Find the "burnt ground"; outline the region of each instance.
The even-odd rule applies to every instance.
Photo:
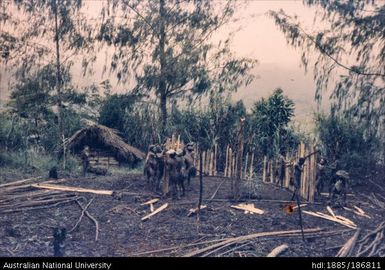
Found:
[[[99,241],[95,242],[95,224],[85,216],[77,229],[67,235],[65,243],[65,256],[181,256],[205,245],[182,247],[188,244],[261,232],[299,229],[298,212],[288,214],[283,210],[287,203],[267,201],[271,200],[290,200],[292,193],[278,187],[260,183],[255,188],[254,205],[266,212],[262,215],[251,215],[229,207],[234,203],[229,200],[230,190],[230,181],[226,180],[221,186],[213,201],[203,203],[209,206],[201,211],[199,223],[196,216],[187,216],[190,208],[196,207],[199,193],[199,179],[195,178],[185,197],[180,200],[162,199],[155,204],[155,209],[168,201],[169,207],[145,222],[140,219],[151,211],[148,206],[141,206],[141,203],[160,196],[149,191],[145,181],[141,175],[129,175],[125,176],[104,176],[80,178],[71,178],[59,184],[63,185],[97,189],[104,189],[130,192],[120,197],[82,193],[84,206],[90,199],[94,198],[88,209],[89,213],[98,220],[100,227]],[[52,231],[54,227],[72,228],[79,218],[82,211],[74,201],[57,207],[5,214],[0,215],[0,256],[53,256],[52,238]],[[242,244],[236,250],[223,254],[235,246],[220,250],[209,256],[265,256],[275,247],[284,243],[289,244],[289,250],[281,255],[290,257],[303,256],[335,256],[339,246],[343,245],[355,232],[340,224],[303,214],[304,228],[322,228],[331,234],[314,234],[307,237],[305,243],[300,236],[259,238]],[[374,205],[365,196],[348,196],[348,206],[359,205],[372,219],[361,217],[342,209],[335,209],[336,213],[350,219],[366,232],[375,228],[384,218],[385,212]],[[204,177],[204,199],[210,198],[223,179],[219,177]],[[321,204],[309,204],[302,209],[326,213],[325,201]],[[244,198],[251,198],[246,193],[248,184],[243,185]],[[159,252],[145,252],[172,247],[172,249]]]

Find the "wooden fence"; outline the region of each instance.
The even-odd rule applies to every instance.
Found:
[[[301,184],[299,193],[301,197],[313,203],[316,186],[317,157],[316,153],[317,153],[315,146],[307,146],[302,142],[298,147],[297,152],[292,155],[287,154],[285,158],[286,163],[285,170],[285,177],[283,183],[283,187],[293,190],[295,188],[290,184],[290,180],[293,176],[294,164],[300,157],[307,157],[303,166],[303,171],[301,175]],[[280,160],[268,160],[267,157],[264,157],[263,168],[263,174],[262,179],[264,183],[279,184],[279,173]]]
[[[202,171],[205,176],[218,176],[227,177],[232,179],[239,178],[245,180],[250,180],[254,178],[256,171],[258,162],[255,158],[254,152],[246,152],[241,159],[237,157],[237,151],[228,144],[224,149],[220,149],[216,143],[212,148],[202,152]],[[313,203],[314,199],[316,181],[317,159],[316,150],[314,146],[307,146],[301,142],[297,150],[294,154],[287,154],[285,158],[286,163],[285,170],[285,177],[283,183],[283,187],[293,190],[293,186],[290,184],[290,180],[293,176],[294,163],[301,157],[306,157],[301,178],[300,196]],[[262,179],[264,183],[278,184],[279,171],[279,160],[268,160],[267,157],[264,157],[262,168]],[[173,136],[166,143],[168,149],[176,149],[184,145],[179,136]],[[199,150],[196,145],[194,163],[195,167],[199,170],[200,166],[199,154]],[[164,183],[163,190],[168,192],[168,177],[166,172],[164,179]],[[224,162],[224,167],[220,163],[219,161]],[[225,157],[222,156],[225,150]],[[258,163],[262,163],[261,159]],[[238,162],[242,162],[239,166]],[[240,171],[240,175],[236,173]]]
[[[224,169],[220,170],[218,163],[219,157],[218,146],[216,143],[213,148],[202,152],[202,164],[203,174],[207,176],[219,176],[232,178],[236,177],[238,162],[237,156],[235,151],[227,144],[226,150],[225,161],[225,165]],[[244,156],[242,164],[241,179],[249,180],[252,179],[255,171],[255,167],[254,152],[246,152],[246,155]],[[197,169],[201,168],[200,167],[199,153],[196,149],[195,154],[194,164]]]

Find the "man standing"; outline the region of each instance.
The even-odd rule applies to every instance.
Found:
[[[81,153],[81,156],[83,168],[83,176],[85,177],[89,167],[90,161],[89,163],[89,159],[91,155],[89,147],[86,144],[85,146]]]
[[[325,167],[326,163],[324,158],[321,158],[319,163],[317,165],[316,183],[316,188],[318,197],[319,196],[321,196],[321,192],[323,191],[325,178]]]
[[[283,187],[283,183],[285,178],[286,165],[287,166],[286,160],[283,154],[282,153],[279,157],[279,164],[278,179],[279,183],[278,184],[282,187]]]
[[[305,158],[302,157],[295,163],[294,167],[293,180],[294,190],[293,195],[291,200],[292,200],[296,197],[294,196],[298,196],[298,192],[301,186],[301,175],[303,171],[303,165],[305,161]]]

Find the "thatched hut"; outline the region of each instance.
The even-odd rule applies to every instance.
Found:
[[[129,164],[134,167],[137,163],[145,158],[145,154],[138,149],[125,143],[121,137],[117,135],[117,131],[102,125],[97,124],[87,120],[87,127],[84,128],[76,132],[73,136],[69,138],[66,144],[66,151],[69,151],[74,154],[79,155],[86,145],[89,146],[91,152],[91,156],[90,160],[91,166],[117,166],[123,164]]]

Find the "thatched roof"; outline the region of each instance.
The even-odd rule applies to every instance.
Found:
[[[71,138],[69,138],[66,144],[66,148],[73,152],[78,153],[83,150],[84,146],[87,145],[92,148],[94,147],[107,149],[113,152],[119,160],[124,161],[128,161],[141,160],[145,158],[145,154],[138,149],[125,143],[121,137],[117,135],[117,130],[112,129],[102,125],[89,121],[87,121],[87,127],[77,131]]]

